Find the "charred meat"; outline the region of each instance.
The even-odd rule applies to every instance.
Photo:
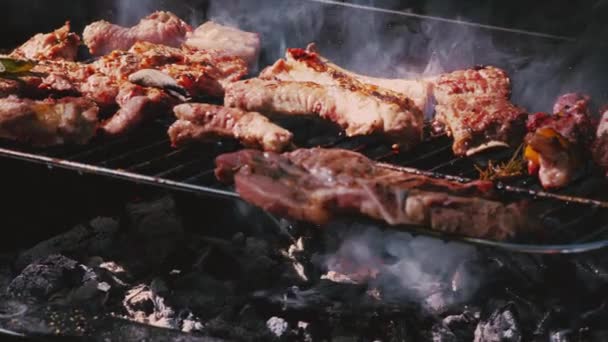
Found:
[[[592,146],[592,153],[594,161],[606,172],[608,172],[608,106],[604,106],[600,111],[601,115],[600,121],[596,132],[596,136]]]
[[[184,44],[185,46],[195,50],[213,50],[220,51],[226,55],[239,57],[245,60],[250,66],[254,66],[258,61],[261,45],[260,38],[257,33],[246,32],[235,28],[219,24],[212,21],[208,21],[200,26],[191,33]]]
[[[34,36],[22,45],[14,50],[10,55],[11,58],[41,60],[62,60],[73,61],[76,59],[78,48],[81,42],[80,37],[76,34],[70,31],[70,23],[66,21],[66,24],[53,32],[45,34],[40,33]]]
[[[585,152],[588,148],[593,136],[593,126],[590,119],[588,106],[590,98],[587,96],[572,93],[561,96],[554,105],[554,114],[540,113],[535,114],[530,117],[527,124],[529,132],[525,140],[526,145],[525,157],[528,162],[528,169],[530,174],[538,174],[541,183],[544,188],[560,188],[569,184],[577,170],[583,165]]]
[[[168,12],[158,11],[144,18],[135,26],[128,28],[115,25],[106,21],[100,21],[92,23],[85,28],[83,35],[84,42],[92,55],[103,55],[115,50],[129,50],[136,42],[148,42],[178,47],[185,41],[187,34],[193,30],[189,25],[172,13]]]
[[[341,214],[360,214],[376,219],[383,220],[392,225],[422,225],[438,231],[475,237],[503,240],[527,229],[525,222],[526,210],[522,203],[506,204],[490,199],[492,184],[480,181],[464,184],[396,171],[382,167],[360,154],[348,150],[316,148],[299,150],[283,154],[246,150],[221,156],[216,159],[216,176],[221,180],[228,183],[234,182],[238,193],[247,201],[277,215],[322,224]]]
[[[79,144],[85,144],[96,134],[98,107],[94,102],[83,98],[76,98],[68,97],[56,100],[50,99],[38,101],[11,96],[0,100],[0,137],[39,146],[50,146],[70,143]]]
[[[470,155],[491,147],[500,146],[509,146],[514,147],[520,144],[525,134],[525,121],[527,117],[526,111],[512,104],[509,99],[510,93],[510,80],[504,71],[494,67],[479,68],[457,71],[439,77],[434,87],[434,94],[436,102],[436,123],[445,127],[447,131],[454,139],[453,150],[456,155]]]
[[[292,140],[292,133],[269,121],[265,116],[255,112],[246,112],[239,109],[200,103],[188,103],[175,106],[174,112],[178,120],[171,126],[168,133],[174,146],[181,146],[188,143],[208,140],[219,137],[236,139],[246,146],[253,148],[261,148],[262,150],[278,152],[282,151],[290,145]]]
[[[315,115],[333,122],[340,126],[350,136],[378,134],[386,136],[393,141],[406,148],[414,145],[421,141],[423,126],[423,114],[410,100],[399,97],[385,97],[366,88],[355,86],[349,90],[341,86],[323,85],[316,83],[273,80],[252,79],[233,83],[226,88],[225,106],[240,108],[249,111],[287,115]]]
[[[281,59],[271,66],[262,71],[259,78],[287,81],[312,82],[324,85],[342,86],[348,88],[354,87],[365,88],[371,92],[380,94],[385,97],[404,97],[410,99],[420,111],[424,111],[426,107],[430,93],[432,83],[430,79],[426,80],[384,79],[365,76],[348,71],[332,63],[317,52],[314,44],[310,44],[306,49],[287,49],[285,60]]]

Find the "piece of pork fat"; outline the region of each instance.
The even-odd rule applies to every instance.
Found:
[[[128,28],[116,25],[103,20],[92,23],[85,28],[83,35],[84,42],[92,55],[104,55],[114,50],[129,50],[136,42],[140,41],[166,45],[168,46],[179,47],[185,40],[188,33],[192,31],[191,27],[173,13],[162,11],[157,11],[142,19],[136,26]]]
[[[78,48],[81,42],[80,36],[70,31],[70,23],[66,21],[65,25],[50,33],[45,34],[41,33],[35,35],[22,45],[14,50],[10,55],[10,57],[18,59],[51,60],[60,60],[73,61],[76,59]]]
[[[589,96],[573,93],[561,95],[555,103],[553,115],[542,113],[536,113],[530,117],[527,124],[529,132],[525,140],[526,145],[525,157],[528,162],[529,173],[533,175],[537,174],[543,187],[547,189],[561,188],[568,185],[572,180],[577,170],[582,167],[593,136],[593,126],[590,119],[588,106],[590,100]]]
[[[447,133],[454,137],[453,152],[458,156],[471,155],[492,147],[503,146],[517,147],[521,142],[526,132],[525,123],[528,115],[525,110],[512,104],[510,100],[510,80],[504,70],[489,66],[457,71],[441,75],[437,80],[433,88],[434,97],[437,104],[435,110],[436,114],[435,121],[438,126],[446,127]]]
[[[259,34],[243,31],[236,28],[219,24],[212,21],[208,21],[197,28],[189,34],[184,46],[197,50],[214,50],[223,52],[231,56],[236,56],[245,60],[252,69],[258,62],[261,45]]]
[[[422,140],[424,114],[408,99],[397,96],[384,96],[354,83],[352,88],[346,88],[341,86],[323,85],[315,83],[273,80],[250,79],[233,83],[226,88],[225,105],[250,111],[287,115],[315,115],[335,123],[345,130],[347,136],[370,135],[378,135],[386,137],[404,149],[414,146]]]
[[[319,54],[314,44],[309,44],[306,49],[295,48],[287,49],[285,59],[280,59],[273,65],[262,71],[259,77],[263,79],[274,79],[286,81],[312,82],[325,85],[335,85],[349,87],[356,81],[363,83],[357,87],[365,86],[372,91],[382,94],[386,92],[388,96],[403,96],[413,101],[415,105],[421,112],[425,112],[431,92],[432,78],[412,80],[376,78],[357,74],[337,66]]]
[[[97,124],[98,107],[95,103],[87,99],[81,98],[67,97],[59,99],[34,100],[19,98],[14,95],[0,100],[0,137],[17,141],[41,147],[73,143],[74,144],[85,144],[95,135]]]
[[[600,120],[597,129],[595,139],[593,143],[591,148],[593,159],[597,165],[601,167],[608,177],[608,104],[600,109]]]
[[[284,150],[291,144],[293,136],[291,132],[273,123],[260,113],[243,111],[239,109],[200,103],[186,103],[174,107],[174,113],[178,120],[170,127],[168,132],[173,146],[178,147],[189,143],[205,141],[219,137],[226,138],[233,138],[239,141],[245,146],[270,151],[279,152]]]
[[[323,225],[333,218],[345,214],[360,214],[384,221],[391,225],[422,225],[437,231],[479,238],[503,240],[529,230],[526,220],[527,212],[525,203],[504,204],[491,198],[491,184],[486,182],[476,182],[464,184],[396,171],[382,167],[360,154],[347,150],[315,148],[298,150],[283,154],[246,150],[219,156],[216,160],[216,175],[222,182],[235,183],[236,190],[243,199],[276,215]]]

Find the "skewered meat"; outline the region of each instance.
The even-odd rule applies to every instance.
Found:
[[[202,141],[217,137],[229,137],[237,139],[245,146],[270,151],[280,152],[290,145],[292,140],[292,133],[269,121],[265,116],[255,112],[247,112],[237,109],[201,103],[189,103],[176,106],[173,111],[178,119],[170,128],[168,133],[174,146],[181,146],[191,142]]]
[[[83,34],[83,38],[92,55],[103,55],[115,50],[128,50],[137,42],[148,42],[177,47],[181,45],[185,40],[187,34],[192,31],[191,27],[171,12],[158,11],[142,19],[137,25],[130,28],[121,27],[102,20],[91,24],[86,27]]]
[[[491,147],[500,146],[516,146],[520,144],[525,133],[525,121],[527,117],[525,110],[514,105],[509,101],[510,91],[510,80],[504,71],[494,67],[478,68],[458,71],[440,76],[434,87],[434,95],[437,103],[435,120],[437,124],[445,126],[454,139],[453,150],[456,155],[471,155]]]
[[[483,198],[490,195],[489,190],[493,187],[486,182],[476,182],[464,184],[395,171],[379,166],[362,155],[351,151],[336,149],[317,149],[298,150],[283,154],[246,150],[220,156],[216,160],[216,176],[222,181],[229,183],[234,181],[237,191],[243,199],[272,213],[290,218],[323,224],[336,215],[356,213],[383,220],[392,225],[423,225],[435,230],[481,238],[506,239],[527,229],[525,222],[526,210],[522,203],[506,205],[500,202]]]
[[[70,23],[66,21],[66,24],[53,32],[45,34],[40,33],[34,36],[11,53],[10,57],[18,59],[51,60],[62,60],[73,61],[76,59],[78,48],[81,42],[80,38],[77,34],[70,32]]]
[[[197,28],[189,35],[184,45],[195,50],[215,50],[223,52],[230,56],[236,56],[245,60],[250,66],[254,66],[257,62],[259,57],[261,42],[258,34],[244,31],[232,27],[221,25],[212,21],[208,21]]]
[[[423,127],[423,113],[415,107],[412,101],[398,97],[385,97],[366,88],[355,85],[350,89],[346,89],[340,86],[330,86],[309,82],[300,82],[253,79],[233,83],[226,88],[225,105],[251,111],[265,112],[288,115],[307,115],[314,114],[337,124],[344,129],[349,136],[377,134],[385,135],[397,143],[406,148],[416,144],[421,140]]]
[[[529,174],[538,174],[541,183],[544,188],[560,188],[566,186],[572,179],[577,169],[582,165],[584,153],[587,149],[593,136],[593,127],[589,115],[588,105],[590,100],[588,96],[571,93],[561,96],[556,102],[554,109],[554,115],[549,115],[545,113],[537,113],[530,117],[527,124],[529,132],[525,139],[526,145],[525,156],[528,161]]]
[[[68,97],[56,100],[50,99],[38,101],[11,96],[0,100],[0,137],[27,143],[37,146],[48,146],[69,143],[82,144],[86,143],[94,136],[97,126],[97,120],[98,108],[94,102],[83,98],[74,98]]]
[[[285,60],[281,59],[271,66],[262,71],[259,78],[289,81],[312,82],[325,85],[336,85],[350,88],[354,82],[357,87],[363,87],[386,96],[401,96],[411,99],[420,111],[424,111],[426,107],[430,93],[432,83],[430,79],[411,80],[399,79],[386,79],[363,76],[343,69],[327,60],[317,53],[314,44],[310,44],[306,49],[287,49]]]
[[[596,138],[594,142],[593,141],[592,152],[594,161],[608,174],[608,106],[605,106],[600,110],[601,116],[599,124],[596,133]]]

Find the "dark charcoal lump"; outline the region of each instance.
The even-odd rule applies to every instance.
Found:
[[[82,285],[85,274],[85,269],[80,266],[78,262],[60,255],[53,255],[27,266],[10,284],[8,288],[8,293],[17,297],[25,297],[42,300],[47,300],[53,294],[59,291],[75,287]]]
[[[475,331],[475,342],[517,342],[522,341],[522,334],[518,320],[517,314],[515,311],[514,305],[508,304],[492,313],[488,319],[480,322]]]

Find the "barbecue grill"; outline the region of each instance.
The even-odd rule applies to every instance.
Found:
[[[131,23],[151,9],[169,9],[184,17],[200,21],[208,16],[215,16],[262,35],[263,49],[260,67],[266,66],[282,56],[286,47],[302,47],[314,40],[323,54],[345,67],[376,76],[398,75],[404,77],[438,67],[448,70],[479,64],[497,65],[507,70],[512,77],[514,102],[535,110],[547,110],[555,97],[564,91],[577,90],[589,93],[598,103],[608,99],[602,88],[606,83],[595,75],[602,72],[603,47],[593,40],[576,39],[563,32],[547,33],[413,14],[398,6],[388,9],[337,1],[315,0],[304,2],[266,0],[264,6],[250,2],[233,0],[222,2],[221,11],[213,2],[201,1],[197,4],[144,3],[140,13],[119,16]],[[221,154],[243,148],[234,141],[218,141],[180,149],[171,148],[166,132],[172,120],[167,115],[139,128],[129,135],[117,138],[97,138],[88,145],[37,149],[7,141],[0,144],[0,155],[45,167],[62,169],[203,196],[241,201],[237,193],[214,179],[214,158]],[[595,175],[591,167],[582,170],[570,187],[556,192],[544,191],[533,177],[524,177],[497,183],[496,188],[505,198],[530,200],[535,214],[544,226],[544,236],[523,236],[514,241],[502,242],[447,235],[416,227],[393,228],[447,240],[457,240],[478,246],[484,250],[497,249],[535,254],[573,254],[597,250],[608,246],[608,198],[604,190],[608,185],[604,178]],[[456,158],[451,151],[451,139],[443,135],[435,135],[427,127],[424,142],[411,151],[397,152],[388,144],[373,137],[347,138],[330,125],[306,119],[284,121],[284,126],[294,132],[298,148],[319,146],[348,149],[362,153],[390,168],[464,182],[480,177],[476,166],[485,167],[489,161],[505,161],[513,156],[514,150],[500,150],[469,158]],[[94,6],[96,12],[72,13],[75,32],[96,18],[119,18],[115,7],[103,3]],[[369,28],[379,34],[367,49],[355,36]],[[21,30],[24,38],[35,32],[45,32],[66,18],[62,16],[47,27],[28,27]],[[274,8],[285,13],[283,17],[264,15],[264,8]],[[376,56],[381,46],[387,46],[386,56]],[[533,263],[538,264],[536,256],[524,256]],[[454,44],[443,50],[450,38]],[[379,63],[367,63],[376,57]],[[581,57],[581,49],[588,53]],[[521,256],[507,256],[514,260]],[[324,20],[311,20],[315,16]]]

